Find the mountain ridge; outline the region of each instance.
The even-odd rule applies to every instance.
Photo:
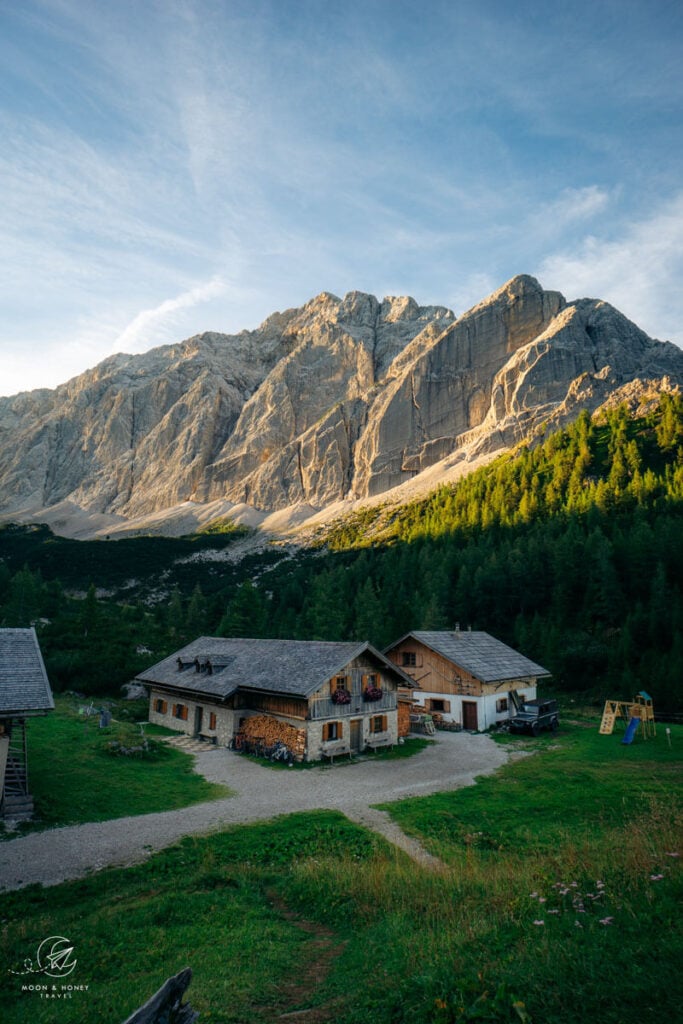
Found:
[[[0,399],[0,514],[2,518],[35,519],[55,508],[85,513],[96,530],[150,516],[162,520],[165,512],[186,504],[257,509],[261,517],[293,507],[326,508],[340,502],[370,500],[423,477],[437,485],[440,465],[447,476],[458,463],[461,471],[537,432],[543,423],[560,426],[586,408],[592,412],[626,385],[648,390],[683,386],[683,352],[671,343],[654,341],[609,304],[592,298],[567,302],[559,292],[545,291],[534,277],[520,274],[458,318],[445,306],[420,306],[409,296],[382,299],[356,290],[341,298],[324,291],[303,306],[272,314],[256,330],[227,335],[209,331],[141,355],[115,355],[51,391],[45,389]]]

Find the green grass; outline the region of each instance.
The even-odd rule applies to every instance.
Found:
[[[79,714],[79,706],[87,705],[90,701],[76,702],[73,698],[56,697],[56,710],[43,718],[30,719],[27,724],[28,742],[29,786],[35,802],[37,822],[30,828],[97,821],[180,808],[195,803],[230,796],[230,789],[209,782],[194,772],[190,756],[161,742],[157,737],[164,731],[144,724],[144,738],[138,722],[116,720],[118,714],[128,713],[125,704],[113,705],[114,719],[110,726],[99,729],[99,715],[86,716]],[[128,749],[139,746],[146,737],[149,751],[128,756],[113,753],[112,744],[121,744]]]
[[[22,976],[13,976],[3,998],[3,1022],[82,1024],[83,1020],[120,1023],[170,976],[189,964],[195,974],[189,996],[202,1021],[245,1023],[270,1021],[279,1002],[281,985],[307,958],[316,956],[310,937],[271,904],[279,872],[298,860],[320,856],[364,859],[379,846],[365,831],[332,812],[320,812],[237,829],[206,839],[189,838],[141,866],[125,870],[110,870],[93,878],[45,889],[35,886],[0,898],[3,963],[19,972],[27,958],[34,959],[38,943],[50,934],[60,934],[73,942],[78,963],[68,981],[91,986],[87,993],[77,993],[56,1012],[54,1003],[46,1004],[33,994],[21,993]]]
[[[189,997],[204,1022],[270,1022],[304,1004],[321,1006],[321,1019],[341,1024],[451,1024],[484,1020],[533,1024],[654,1024],[678,1017],[682,996],[679,966],[683,952],[680,930],[681,857],[680,768],[683,752],[683,728],[672,727],[670,749],[662,728],[656,739],[622,748],[619,735],[600,737],[595,722],[566,725],[558,736],[513,740],[516,751],[534,751],[470,788],[387,805],[392,815],[447,862],[443,872],[423,871],[401,853],[332,811],[295,815],[202,838],[191,838],[127,871],[106,871],[83,881],[0,896],[0,920],[5,962],[18,967],[48,934],[68,936],[79,959],[74,982],[91,984],[91,992],[55,1011],[18,990],[13,977],[3,1011],[7,1023],[92,1020],[117,1024],[173,973],[188,965],[195,971]],[[332,931],[330,973],[318,983],[311,976],[294,1006],[282,993],[320,957],[320,928]],[[311,922],[306,931],[296,925],[293,912]]]
[[[657,737],[645,741],[639,738],[630,746],[621,745],[621,732],[606,737],[598,734],[596,718],[591,722],[564,723],[558,735],[544,734],[537,739],[505,737],[501,740],[521,754],[531,754],[504,767],[496,775],[479,779],[477,785],[461,792],[437,794],[427,800],[416,798],[386,807],[405,831],[423,837],[432,851],[452,861],[463,848],[476,847],[484,851],[551,851],[563,835],[582,841],[601,836],[605,829],[624,823],[656,799],[666,802],[677,788],[683,750],[683,728],[673,727],[673,743],[670,749],[662,725]]]

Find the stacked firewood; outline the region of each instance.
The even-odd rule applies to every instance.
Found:
[[[258,741],[267,746],[273,745],[279,740],[291,750],[296,760],[303,760],[306,748],[306,732],[270,716],[262,715],[256,715],[246,719],[240,731],[245,739],[254,742]]]

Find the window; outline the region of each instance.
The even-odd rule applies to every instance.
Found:
[[[210,712],[209,717],[209,730],[215,730],[217,725],[217,717],[215,712]]]
[[[323,741],[334,740],[342,739],[343,729],[342,722],[328,722],[323,725]]]
[[[168,706],[166,701],[161,698],[156,699],[154,709],[156,713],[161,714],[167,714]]]
[[[504,712],[508,710],[508,698],[501,698],[496,701],[496,712],[500,713]]]
[[[416,652],[410,651],[403,651],[402,654],[402,667],[416,667]]]
[[[370,725],[370,732],[374,734],[386,731],[387,727],[387,717],[383,715],[373,716]]]
[[[333,684],[333,690],[343,690],[347,689],[347,681],[348,681],[346,676],[339,676],[334,679]]]
[[[186,721],[188,718],[188,709],[186,705],[180,704],[176,704],[173,708],[173,716],[181,720]]]

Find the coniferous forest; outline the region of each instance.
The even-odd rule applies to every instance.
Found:
[[[53,687],[95,694],[114,693],[143,668],[201,634],[319,639],[368,639],[381,648],[411,629],[476,628],[493,633],[551,670],[556,688],[595,699],[628,698],[642,688],[653,696],[658,713],[680,713],[683,693],[683,400],[665,393],[649,414],[634,419],[623,405],[593,420],[584,412],[573,425],[505,455],[454,485],[403,507],[380,506],[358,512],[334,527],[317,546],[299,550],[277,546],[234,562],[215,558],[245,535],[240,528],[177,539],[153,538],[81,542],[56,537],[45,527],[6,526],[0,530],[0,625],[36,625]]]

